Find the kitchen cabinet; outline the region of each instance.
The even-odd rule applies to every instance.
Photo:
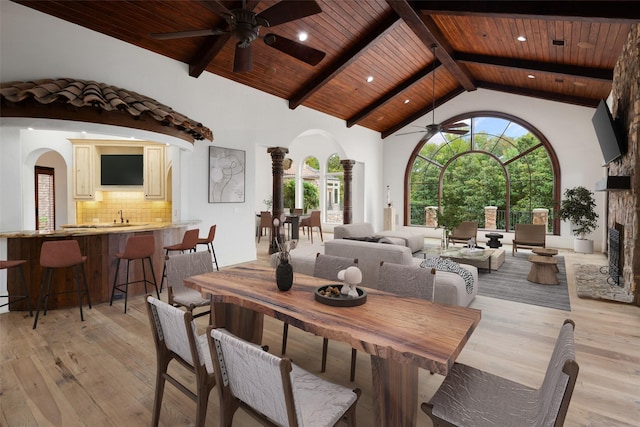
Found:
[[[90,200],[95,200],[95,187],[94,180],[95,178],[94,145],[84,145],[74,144],[73,149],[73,165],[74,169],[73,180],[73,196],[75,199]]]
[[[166,192],[165,185],[165,147],[162,145],[150,145],[144,147],[144,189],[145,199],[150,200],[164,200]]]

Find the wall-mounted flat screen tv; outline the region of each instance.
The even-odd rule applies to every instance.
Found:
[[[124,155],[120,154],[116,155],[112,154],[104,155],[101,155],[101,185],[130,186],[139,186],[143,185],[143,154]]]
[[[605,165],[615,160],[619,159],[622,155],[626,154],[627,148],[626,140],[622,138],[618,128],[618,124],[613,118],[605,100],[601,100],[592,119],[592,122],[597,136],[604,160]]]

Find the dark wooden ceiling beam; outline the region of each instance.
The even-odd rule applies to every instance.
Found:
[[[418,111],[401,122],[381,132],[381,136],[383,139],[398,131],[399,130],[424,116],[433,110],[432,105],[428,106]],[[458,88],[439,98],[435,102],[435,108],[439,107],[465,91],[463,88]]]
[[[635,1],[499,1],[411,1],[413,8],[423,14],[457,15],[461,16],[470,15],[497,16],[509,18],[534,19],[588,20],[594,22],[609,22],[626,23],[637,22],[640,18],[640,9]]]
[[[465,90],[470,91],[476,90],[474,80],[471,74],[464,65],[457,63],[453,57],[454,50],[449,43],[436,24],[430,17],[419,15],[406,0],[387,0],[387,2],[404,21],[424,44],[430,49],[434,44],[439,47],[435,53],[438,59],[460,84]]]
[[[325,85],[338,74],[354,62],[379,40],[398,25],[401,21],[395,13],[390,13],[376,26],[366,33],[366,36],[344,52],[340,57],[335,60],[319,73],[311,81],[306,84],[289,99],[289,108],[294,109],[301,105],[302,103]]]
[[[367,117],[379,108],[383,106],[401,93],[420,81],[431,73],[440,66],[442,65],[438,60],[436,63],[425,67],[421,70],[391,90],[380,98],[359,111],[347,120],[347,127],[351,127]]]
[[[480,55],[459,52],[455,54],[456,60],[465,63],[469,63],[519,69],[526,70],[532,72],[541,72],[558,74],[570,77],[579,77],[608,82],[612,82],[613,78],[613,70],[607,69],[584,67],[570,65],[546,63],[542,62],[501,57]]]
[[[537,98],[545,100],[553,101],[587,107],[596,108],[600,100],[596,100],[589,98],[579,97],[544,91],[529,89],[518,87],[496,84],[482,81],[478,81],[478,87],[481,88],[518,95]]]

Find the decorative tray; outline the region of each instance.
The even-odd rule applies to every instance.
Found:
[[[327,292],[328,288],[337,288],[338,291],[341,291],[343,284],[330,284],[317,288],[314,293],[315,300],[326,305],[338,307],[352,307],[361,305],[365,303],[367,298],[366,290],[356,287],[359,296],[355,297],[344,295],[338,292],[335,296],[331,296],[323,295],[323,293]]]

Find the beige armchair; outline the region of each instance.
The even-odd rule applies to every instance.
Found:
[[[546,237],[546,229],[544,224],[515,224],[515,232],[512,249],[512,255],[514,255],[518,248],[530,249],[534,247],[540,247],[544,248],[546,243],[545,241]]]
[[[456,227],[452,231],[448,238],[449,243],[453,243],[457,242],[466,243],[472,238],[477,241],[477,235],[478,223],[474,221],[463,221]]]

